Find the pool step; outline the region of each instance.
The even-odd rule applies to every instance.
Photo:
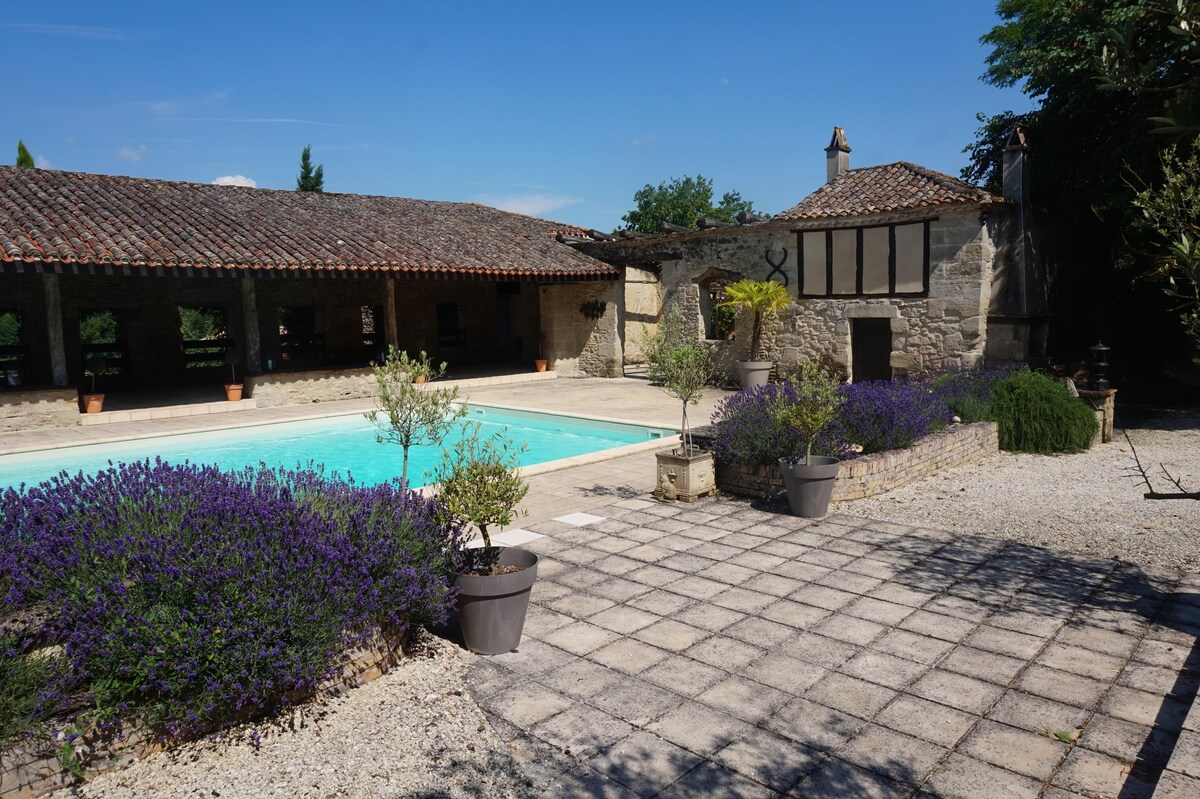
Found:
[[[79,423],[84,426],[98,425],[217,414],[255,409],[258,405],[254,399],[244,399],[236,402],[218,401],[124,410],[109,411],[96,414],[81,414]]]

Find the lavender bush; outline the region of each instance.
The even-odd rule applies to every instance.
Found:
[[[992,420],[991,399],[995,387],[998,383],[1018,370],[1019,365],[1012,363],[985,363],[978,366],[941,375],[932,381],[932,387],[945,401],[953,414],[959,416],[962,423],[968,423]]]
[[[60,476],[37,487],[0,491],[0,594],[8,611],[39,607],[46,619],[0,653],[9,666],[25,656],[35,640],[62,645],[33,712],[43,719],[88,702],[109,722],[132,716],[143,717],[173,735],[209,730],[270,709],[276,702],[310,692],[339,668],[342,650],[362,641],[377,622],[405,626],[444,622],[455,599],[448,580],[451,552],[461,545],[459,531],[438,523],[435,502],[390,486],[359,486],[310,468],[294,472],[264,468],[229,473],[210,467],[152,462],[118,465],[93,476]]]
[[[778,423],[774,410],[780,403],[795,402],[797,398],[796,384],[788,382],[744,389],[726,396],[719,402],[713,417],[717,430],[713,448],[718,460],[754,465],[775,465],[779,458],[795,456],[805,451],[807,444],[793,431]],[[839,421],[835,420],[814,442],[813,454],[840,457],[847,456],[845,435]]]
[[[923,381],[868,381],[842,385],[841,392],[845,400],[840,409],[840,418],[846,435],[852,444],[860,445],[864,454],[909,447],[920,438],[945,427],[950,420],[951,412],[944,398],[932,390],[931,385]]]

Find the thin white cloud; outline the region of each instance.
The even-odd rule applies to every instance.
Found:
[[[54,169],[54,164],[50,161],[51,160],[40,154],[35,156],[35,167],[43,169]]]
[[[166,99],[135,103],[135,105],[147,108],[153,113],[157,115],[178,114],[188,109],[193,109],[220,102],[230,97],[230,91],[226,89],[213,92],[200,98],[182,100]]]
[[[257,182],[253,179],[239,174],[237,175],[229,175],[216,178],[213,182],[214,185],[231,186],[236,186],[252,188],[257,188]]]
[[[128,41],[136,38],[132,32],[116,28],[104,27],[53,24],[43,23],[10,23],[0,23],[0,28],[11,30],[26,34],[73,38],[79,38],[108,41]]]
[[[730,85],[732,81],[728,78],[722,78],[721,80],[721,84],[724,85]]]
[[[482,195],[477,197],[475,201],[498,209],[530,216],[541,216],[562,208],[582,202],[581,198],[545,193],[504,196]]]
[[[136,147],[124,146],[119,149],[118,154],[120,159],[136,163],[140,161],[147,155],[147,147],[143,144]]]
[[[658,136],[653,133],[649,133],[637,137],[632,140],[631,145],[638,146],[646,144],[654,143],[658,141]]]

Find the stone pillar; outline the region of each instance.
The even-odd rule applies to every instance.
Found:
[[[386,339],[389,348],[398,348],[398,323],[396,305],[396,281],[393,277],[386,279],[386,299],[384,308],[386,331]]]
[[[52,379],[53,386],[66,386],[68,382],[60,287],[60,277],[55,274],[43,274],[42,279],[44,295]]]
[[[244,345],[245,367],[248,372],[262,372],[261,344],[256,292],[256,282],[254,278],[241,278],[241,302],[245,343]]]

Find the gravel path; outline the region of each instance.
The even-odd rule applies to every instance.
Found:
[[[152,757],[123,770],[100,776],[83,785],[53,793],[51,797],[102,797],[116,799],[150,797],[199,797],[228,799],[282,797],[290,799],[348,797],[496,798],[532,796],[515,762],[465,688],[466,660],[455,645],[426,633],[419,634],[412,656],[403,666],[361,688],[332,699],[306,705],[270,727],[258,728],[261,738],[255,747],[250,727],[237,731],[226,741],[198,741]]]
[[[1071,552],[1130,560],[1144,566],[1200,569],[1200,500],[1143,500],[1146,487],[1134,469],[1134,458],[1119,429],[1111,442],[1077,455],[1043,456],[1002,453],[979,463],[957,467],[881,496],[835,505],[836,513],[988,535]],[[1142,414],[1128,422],[1130,437],[1158,492],[1176,491],[1159,468],[1160,463],[1190,491],[1200,491],[1200,408]]]

